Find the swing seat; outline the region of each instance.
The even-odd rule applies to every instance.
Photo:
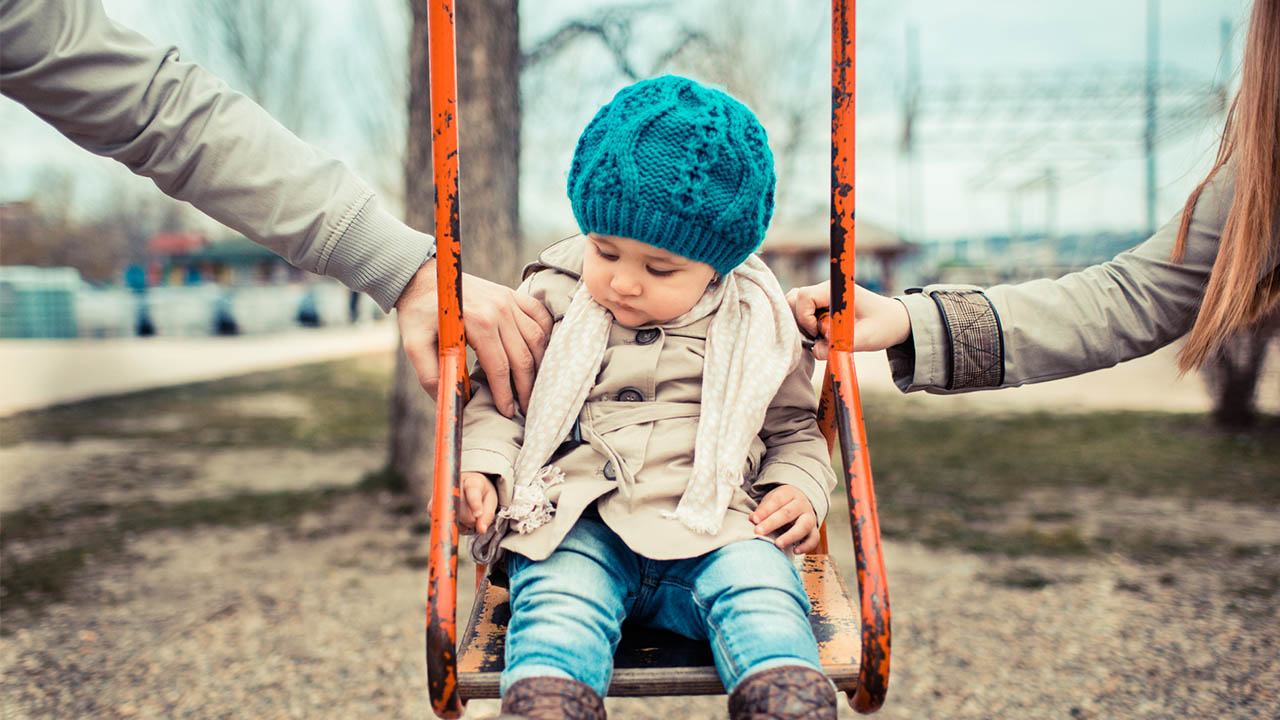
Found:
[[[708,643],[661,630],[626,623],[614,658],[615,668],[608,694],[614,696],[693,695],[723,694],[725,690],[716,671]],[[818,642],[820,658],[826,675],[840,688],[855,685],[858,680],[861,624],[830,555],[810,554],[803,557],[800,573],[812,606],[809,619]],[[458,691],[462,700],[499,697],[499,680],[504,664],[506,626],[510,616],[507,590],[490,584],[486,577],[477,590],[476,601],[458,653]]]

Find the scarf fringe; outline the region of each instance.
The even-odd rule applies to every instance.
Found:
[[[723,522],[723,515],[718,518],[713,518],[686,508],[677,508],[677,511],[662,511],[662,516],[667,519],[677,520],[690,529],[702,534],[715,536],[719,532]]]
[[[565,474],[559,467],[548,465],[540,469],[527,484],[515,484],[511,503],[498,512],[498,517],[509,519],[513,530],[518,533],[527,534],[546,524],[553,518],[555,509],[547,496],[547,489],[564,482]]]

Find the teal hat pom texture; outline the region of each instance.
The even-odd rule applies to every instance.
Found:
[[[664,76],[625,87],[597,113],[579,138],[568,180],[568,195],[581,232],[633,238],[709,265],[726,275],[760,246],[773,212],[775,180],[773,160],[764,129],[749,108],[730,96],[682,77]]]

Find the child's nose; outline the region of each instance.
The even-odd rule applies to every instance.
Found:
[[[613,290],[621,295],[638,295],[641,288],[640,282],[631,273],[624,271],[619,271],[614,273],[611,280],[611,286]]]

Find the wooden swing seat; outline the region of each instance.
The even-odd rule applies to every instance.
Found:
[[[714,667],[710,647],[706,641],[692,640],[667,631],[626,624],[614,659],[615,669],[608,692],[610,696],[691,695],[723,694],[725,690]],[[823,554],[812,554],[802,557],[800,574],[812,606],[809,618],[816,637],[824,671],[840,687],[857,684],[862,625],[831,556]],[[476,601],[461,643],[458,658],[458,691],[462,700],[499,697],[499,678],[503,669],[506,628],[510,615],[507,590],[489,583],[486,577],[477,590]]]

